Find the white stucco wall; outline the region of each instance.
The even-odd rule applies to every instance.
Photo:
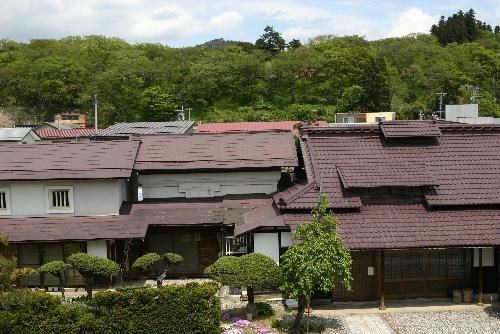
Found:
[[[292,233],[290,232],[280,232],[281,234],[281,247],[291,247],[293,246]]]
[[[91,240],[87,241],[87,254],[104,257],[108,258],[107,257],[107,245],[106,240]]]
[[[119,214],[119,210],[126,195],[126,182],[123,180],[69,180],[67,181],[28,181],[0,182],[0,188],[5,188],[9,189],[10,197],[10,211],[12,216],[42,216],[53,215],[47,213],[46,204],[46,186],[73,186],[74,212],[69,215],[112,215]]]
[[[139,175],[139,184],[142,184],[144,198],[186,198],[215,197],[233,194],[270,194],[277,191],[277,185],[281,175],[281,171],[265,171],[261,172],[241,172],[219,173],[200,173]]]
[[[278,233],[254,233],[254,252],[263,254],[268,256],[272,258],[275,262],[279,264],[279,246]]]

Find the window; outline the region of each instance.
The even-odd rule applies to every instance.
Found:
[[[73,198],[73,186],[51,186],[46,188],[46,203],[47,213],[74,213]]]
[[[341,122],[346,123],[354,123],[354,117],[343,117],[343,121]]]
[[[376,117],[375,120],[377,123],[380,122],[384,122],[386,119],[386,117]]]
[[[0,188],[0,215],[9,215],[11,214],[10,207],[10,196],[9,189],[5,188]]]
[[[73,120],[78,121],[80,117],[79,115],[62,115],[61,118],[63,120]]]

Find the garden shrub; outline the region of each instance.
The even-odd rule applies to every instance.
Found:
[[[61,305],[61,298],[42,292],[33,292],[27,289],[17,289],[7,293],[0,293],[0,334],[24,334],[33,333],[54,334],[59,333],[76,334],[80,333],[80,321],[89,317],[94,317],[89,312],[88,308],[81,306],[71,306]]]
[[[61,298],[45,293],[28,290],[13,290],[12,292],[0,294],[0,334],[57,334],[61,333],[70,334],[124,334],[135,333],[139,334],[154,333],[218,334],[220,330],[220,300],[216,297],[217,287],[216,283],[198,284],[192,283],[185,286],[165,286],[157,289],[147,288],[125,288],[115,291],[97,292],[93,300],[82,303],[62,304]]]
[[[127,288],[111,291],[96,293],[94,298],[90,304],[96,308],[98,320],[102,334],[135,333],[139,334],[160,333],[212,334],[219,333],[221,305],[216,295],[218,288],[215,283],[200,284],[193,283],[183,286],[164,286],[156,289],[146,288]]]
[[[284,319],[274,319],[272,322],[271,327],[287,333],[292,331],[294,324],[294,319],[291,317],[287,317]],[[320,319],[315,317],[311,317],[311,320],[309,324],[309,333],[322,333],[326,330],[326,326]],[[300,333],[307,333],[307,323],[300,323]]]
[[[275,312],[271,305],[269,303],[263,302],[257,302],[256,305],[258,315],[269,316],[271,316],[275,314]]]

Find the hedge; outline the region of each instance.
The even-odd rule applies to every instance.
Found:
[[[85,303],[63,304],[60,298],[46,293],[34,292],[27,290],[15,290],[10,293],[0,293],[0,334],[54,334],[58,333],[77,334],[81,333],[92,334],[128,334],[132,333],[143,334],[179,333],[194,334],[220,334],[220,315],[221,311],[220,300],[216,297],[217,287],[214,283],[200,284],[193,283],[182,286],[166,286],[159,288],[125,288],[114,291],[109,291],[96,293],[93,300]]]
[[[220,333],[220,318],[221,310],[220,301],[216,294],[218,289],[216,284],[212,283],[202,284],[192,283],[184,286],[164,286],[156,289],[152,288],[129,288],[121,289],[115,292],[104,292],[96,294],[90,304],[96,308],[97,316],[101,322],[100,326],[102,333],[135,333],[139,334],[162,333],[176,333],[211,334]]]

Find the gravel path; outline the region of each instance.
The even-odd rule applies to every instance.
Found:
[[[353,315],[345,316],[346,323],[352,334],[364,334],[368,333],[379,334],[394,334],[394,332],[388,324],[380,314],[368,314],[364,315]]]
[[[500,334],[500,312],[482,311],[458,312],[449,311],[447,312],[409,313],[388,313],[383,315],[384,318],[398,334],[496,334]]]

